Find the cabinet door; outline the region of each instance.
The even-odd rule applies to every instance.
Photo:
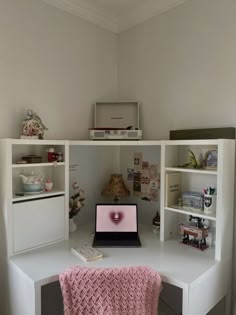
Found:
[[[64,211],[64,196],[57,197],[49,198],[13,204],[13,252],[15,253],[52,242],[59,240],[64,239],[64,222],[65,218]]]

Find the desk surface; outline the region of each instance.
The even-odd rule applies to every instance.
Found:
[[[91,225],[90,226],[79,227],[79,231],[72,233],[70,241],[63,241],[23,254],[11,258],[10,262],[16,266],[33,281],[34,285],[41,285],[49,283],[58,279],[58,275],[67,268],[74,265],[83,265],[101,267],[117,267],[133,265],[148,265],[160,273],[164,282],[183,288],[189,285],[195,280],[215,266],[218,262],[214,260],[214,250],[210,248],[203,252],[179,243],[179,241],[173,240],[162,242],[159,241],[159,235],[152,232],[151,227],[141,226],[139,233],[142,244],[142,248],[100,248],[104,255],[103,259],[92,262],[85,263],[71,253],[71,247],[76,247],[82,245],[91,245],[93,237]]]

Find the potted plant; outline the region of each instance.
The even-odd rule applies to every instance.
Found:
[[[69,206],[69,228],[70,232],[73,232],[77,230],[77,227],[74,221],[74,217],[79,213],[81,209],[84,205],[85,198],[85,194],[84,190],[80,188],[78,182],[73,182],[72,185],[73,193],[70,197]]]

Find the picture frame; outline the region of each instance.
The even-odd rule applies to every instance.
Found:
[[[218,151],[215,149],[211,149],[213,150],[208,150],[205,155],[204,164],[204,168],[207,169],[211,170],[215,170],[217,169],[218,155]]]

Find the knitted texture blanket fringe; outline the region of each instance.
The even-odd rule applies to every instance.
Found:
[[[116,268],[99,268],[75,266],[68,269],[63,273],[59,275],[59,279],[63,296],[64,310],[64,315],[157,315],[158,301],[160,293],[162,288],[160,275],[152,269],[146,266],[140,266]]]

